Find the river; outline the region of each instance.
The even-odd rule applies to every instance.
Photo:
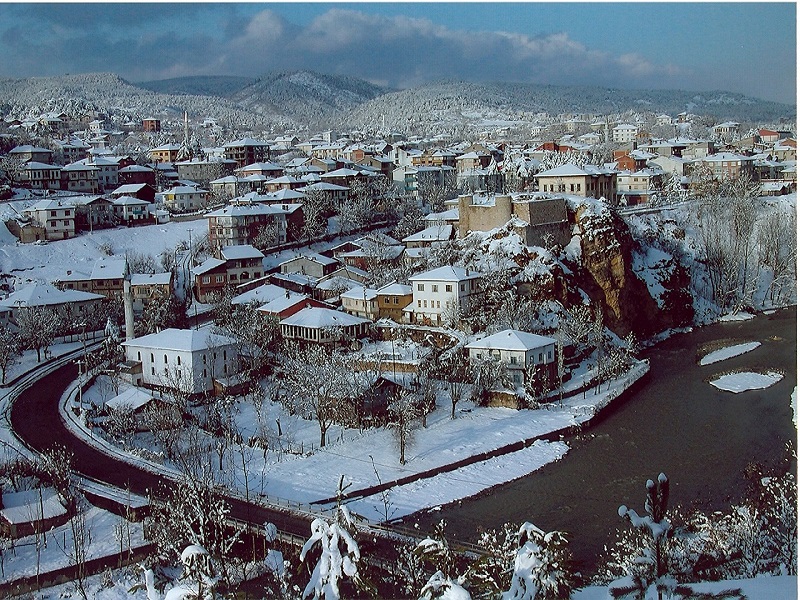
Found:
[[[786,442],[796,445],[797,431],[792,421],[790,398],[797,382],[796,307],[745,321],[719,323],[674,336],[643,353],[652,366],[649,374],[576,437],[567,439],[571,449],[564,458],[516,481],[489,490],[480,495],[430,513],[414,515],[405,521],[418,523],[421,531],[430,531],[439,518],[447,521],[446,534],[454,539],[475,541],[481,529],[499,528],[506,521],[517,525],[528,520],[546,531],[566,530],[579,569],[585,574],[592,572],[605,545],[613,543],[615,529],[626,526],[616,512],[621,503],[643,512],[645,482],[664,471],[671,480],[670,504],[707,511],[724,510],[743,499],[748,485],[744,473],[749,464],[759,463],[768,469],[796,470],[796,462],[786,462]],[[714,376],[736,369],[780,370],[785,378],[769,388],[735,394],[714,388],[709,382]],[[698,353],[704,345],[724,339],[734,343],[759,341],[762,345],[751,352],[715,364],[699,366]]]

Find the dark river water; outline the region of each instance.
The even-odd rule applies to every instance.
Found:
[[[571,448],[565,457],[521,479],[489,490],[478,497],[406,520],[418,522],[422,532],[429,531],[438,520],[445,518],[448,538],[474,542],[480,530],[497,528],[507,521],[518,525],[528,520],[546,531],[559,530],[569,532],[571,549],[583,574],[591,573],[605,544],[612,544],[615,530],[625,526],[616,511],[621,503],[643,512],[645,482],[663,472],[671,479],[670,504],[709,511],[722,510],[742,500],[748,485],[744,473],[749,464],[758,463],[769,469],[796,470],[796,463],[786,463],[786,443],[796,444],[797,432],[793,423],[790,397],[797,381],[796,307],[747,321],[716,324],[674,336],[644,353],[652,368],[644,380],[597,418],[580,436],[567,440]],[[738,393],[720,391],[708,382],[718,374],[741,369],[783,371],[784,379],[769,388]],[[759,341],[762,345],[749,353],[713,364],[700,367],[698,352],[718,339],[732,343]]]

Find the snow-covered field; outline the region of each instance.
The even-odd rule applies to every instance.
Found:
[[[50,530],[45,534],[46,540],[41,540],[37,550],[36,536],[27,536],[14,541],[13,547],[2,552],[3,567],[7,579],[26,577],[46,572],[70,566],[74,550],[73,533],[70,522]],[[130,539],[132,549],[146,544],[141,523],[131,523],[111,513],[96,507],[89,507],[84,514],[85,526],[88,534],[85,559],[89,560],[128,550],[127,540]]]
[[[771,371],[764,373],[751,372],[743,371],[724,375],[712,380],[710,384],[719,389],[736,393],[758,389],[764,389],[778,382],[783,378],[783,374],[777,372]]]
[[[428,416],[426,428],[417,428],[406,450],[406,465],[399,464],[399,453],[391,431],[384,429],[347,429],[334,426],[328,432],[328,442],[324,448],[319,448],[319,430],[316,423],[287,413],[279,403],[265,401],[259,417],[254,405],[239,402],[235,419],[244,440],[255,433],[259,422],[271,427],[271,439],[295,453],[267,452],[265,458],[260,450],[237,446],[223,470],[228,479],[224,481],[244,494],[259,494],[305,504],[333,497],[341,474],[351,485],[350,492],[436,469],[523,440],[529,439],[585,422],[601,406],[617,396],[631,380],[618,380],[609,385],[603,384],[600,391],[565,399],[562,408],[517,411],[511,409],[478,407],[468,402],[458,404],[457,419],[450,419],[450,400],[440,391],[436,410]],[[390,517],[396,518],[470,496],[488,488],[526,475],[564,455],[569,448],[562,442],[538,441],[525,449],[391,489],[388,496]],[[369,497],[350,503],[351,510],[373,521],[384,520],[386,506],[381,497]],[[101,378],[84,396],[84,400],[100,404],[110,396],[108,387]],[[242,468],[242,453],[247,463],[247,491]],[[641,376],[647,368],[640,363],[634,376]],[[278,437],[275,424],[279,420],[282,434]],[[146,448],[150,440],[141,438],[140,444]],[[83,427],[76,420],[73,427]]]

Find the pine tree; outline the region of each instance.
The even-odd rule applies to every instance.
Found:
[[[570,571],[571,556],[567,547],[566,535],[559,531],[546,533],[527,521],[520,528],[518,534],[518,548],[514,561],[514,570],[510,589],[502,595],[502,600],[555,600],[569,597],[575,579]]]
[[[304,563],[313,547],[319,545],[319,557],[313,569],[310,579],[303,592],[302,597],[329,600],[338,600],[341,596],[339,583],[347,577],[357,586],[365,585],[358,572],[358,563],[361,558],[360,550],[354,538],[355,526],[348,509],[342,502],[344,490],[349,486],[343,486],[343,477],[340,477],[337,506],[334,519],[330,522],[320,518],[315,518],[311,525],[311,536],[306,542],[301,550],[300,561]]]

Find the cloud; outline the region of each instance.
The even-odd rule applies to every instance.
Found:
[[[713,84],[698,68],[645,57],[637,47],[618,54],[577,41],[566,31],[552,31],[534,35],[492,30],[489,23],[484,31],[461,30],[437,24],[426,18],[371,13],[334,6],[300,26],[277,13],[277,8],[259,10],[259,5],[186,3],[182,4],[141,3],[129,4],[93,4],[9,4],[0,15],[0,76],[15,77],[41,76],[94,71],[113,71],[132,81],[190,75],[234,75],[258,77],[270,71],[304,69],[358,77],[400,88],[435,80],[506,81],[570,85],[601,85],[611,87],[681,87],[687,89],[706,89]]]

